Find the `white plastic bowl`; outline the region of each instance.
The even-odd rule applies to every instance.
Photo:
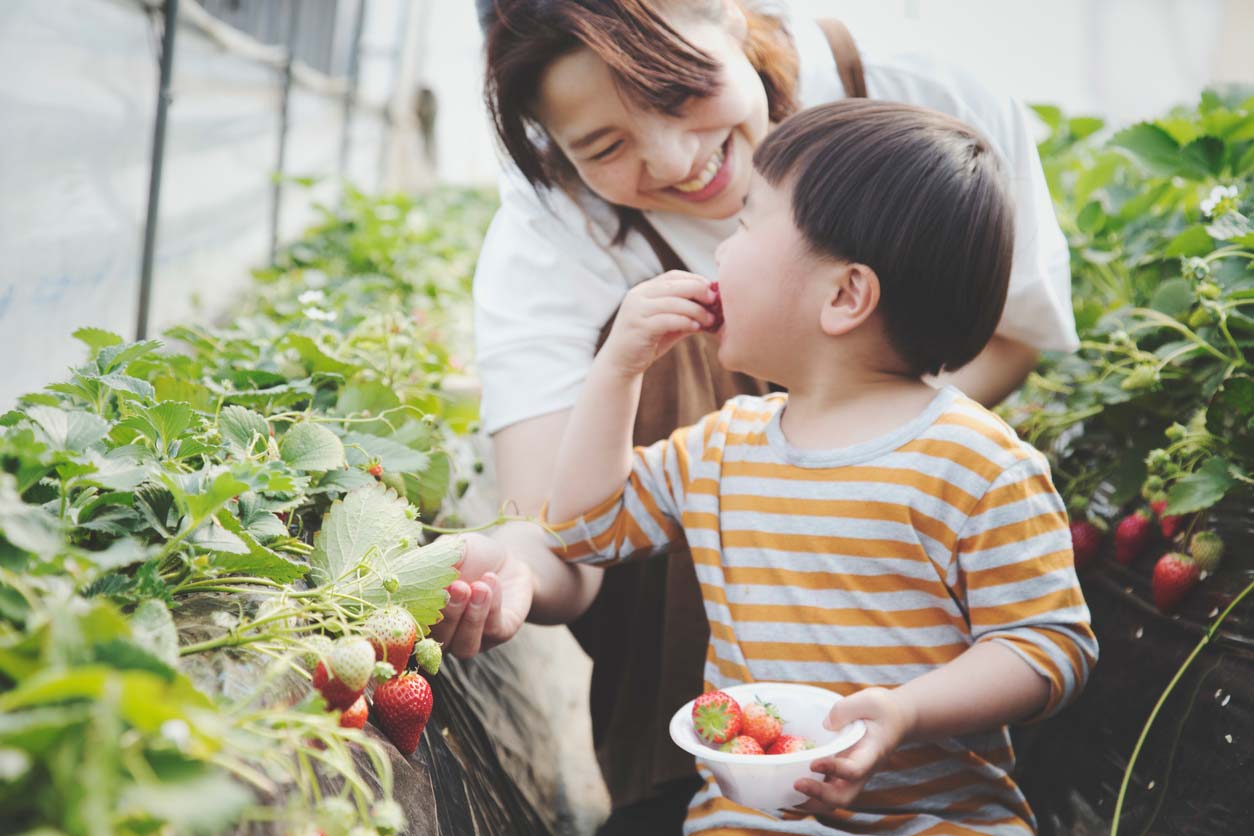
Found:
[[[743,707],[761,698],[763,702],[774,704],[784,720],[783,733],[808,738],[817,745],[814,749],[783,755],[749,755],[725,753],[705,743],[697,734],[692,723],[693,700],[674,713],[669,729],[672,739],[678,746],[704,762],[713,774],[723,795],[739,805],[769,811],[794,807],[808,801],[808,797],[794,789],[794,782],[808,776],[822,781],[824,776],[812,772],[809,766],[814,760],[836,754],[852,746],[862,738],[866,730],[862,721],[856,721],[837,731],[827,730],[823,723],[833,705],[843,697],[833,692],[813,686],[776,682],[761,682],[732,686],[722,689]]]

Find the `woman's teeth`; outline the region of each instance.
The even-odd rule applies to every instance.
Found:
[[[673,187],[682,192],[689,193],[699,191],[711,182],[722,166],[725,155],[722,146],[714,152],[701,171],[696,177],[677,184]]]

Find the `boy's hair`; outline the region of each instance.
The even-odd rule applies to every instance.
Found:
[[[1013,251],[1013,203],[993,146],[972,128],[945,114],[910,105],[862,99],[849,99],[803,111],[787,119],[756,149],[754,166],[773,187],[790,187],[793,219],[810,248],[819,255],[868,266],[877,273],[881,288],[879,306],[891,344],[915,375],[957,369],[974,359],[988,343],[1000,318],[1006,298]]]

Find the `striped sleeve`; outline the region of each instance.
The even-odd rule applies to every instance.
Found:
[[[1079,694],[1096,660],[1098,648],[1074,568],[1068,521],[1064,505],[1053,485],[1045,458],[1034,451],[1002,473],[984,493],[965,524],[958,543],[959,588],[964,596],[975,641],[997,641],[1010,648],[1049,683],[1049,696],[1043,711],[1031,720],[1039,720],[1055,712]]]
[[[574,520],[550,524],[550,545],[563,560],[600,565],[606,565],[665,553],[675,543],[684,540],[681,519],[692,462],[702,458],[718,413],[713,413],[696,424],[676,430],[670,436],[647,447],[637,447],[634,452],[632,470],[622,490]]]

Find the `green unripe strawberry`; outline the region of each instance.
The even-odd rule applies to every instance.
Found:
[[[330,638],[322,634],[313,634],[304,639],[300,658],[305,667],[312,672],[320,660],[326,659],[330,654],[334,644]]]
[[[1154,365],[1138,365],[1121,383],[1121,388],[1127,391],[1136,391],[1151,388],[1159,382],[1159,371]]]
[[[428,638],[421,641],[415,646],[414,654],[420,667],[427,673],[433,676],[438,674],[442,660],[442,652],[440,644],[432,639]]]
[[[1200,570],[1212,574],[1218,569],[1224,553],[1224,544],[1221,538],[1213,531],[1202,531],[1193,535],[1190,542],[1190,555],[1197,564]]]
[[[1212,281],[1201,281],[1197,287],[1197,293],[1200,298],[1211,300],[1218,299],[1222,292],[1222,288],[1217,284]]]
[[[1209,308],[1202,306],[1192,311],[1187,320],[1187,325],[1192,329],[1197,330],[1212,324],[1216,321],[1215,315]]]

